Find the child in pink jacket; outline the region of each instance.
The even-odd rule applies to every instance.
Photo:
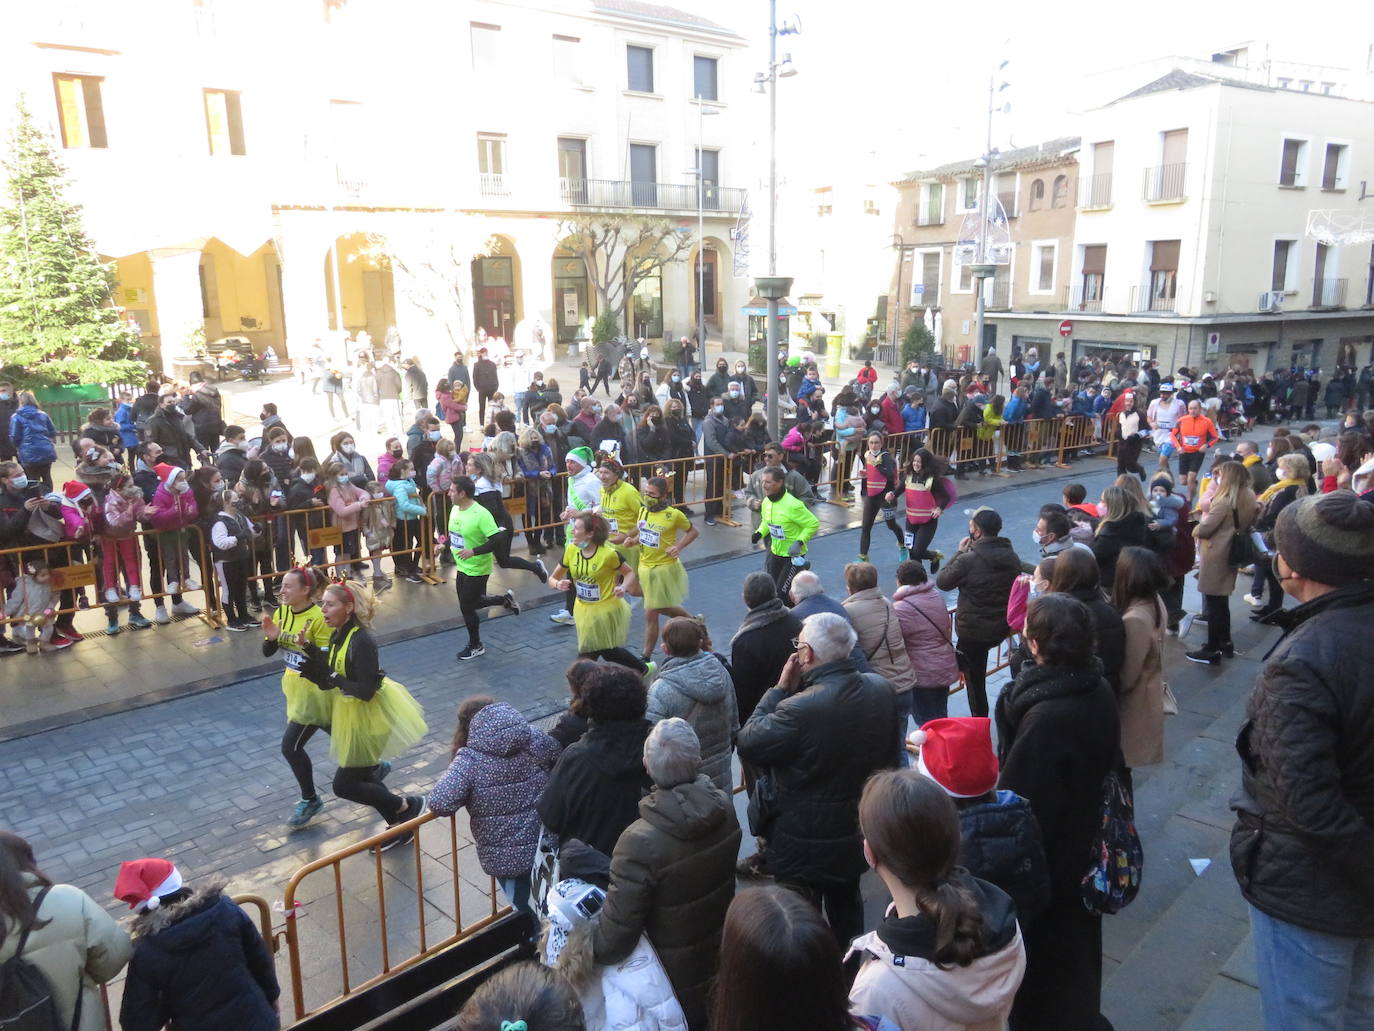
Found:
[[[184,470],[166,463],[160,463],[153,468],[160,480],[147,519],[152,528],[159,531],[158,544],[166,580],[166,592],[174,596],[178,595],[189,572],[189,548],[194,535],[187,533],[187,528],[196,522],[199,511]]]
[[[360,560],[360,530],[362,513],[371,499],[367,491],[353,484],[346,469],[340,463],[326,463],[322,471],[327,493],[327,503],[335,515],[334,524],[342,530],[342,543],[335,551],[335,562],[352,561],[353,574],[360,577],[366,569]]]
[[[103,513],[103,524],[99,537],[102,560],[102,582],[105,586],[105,600],[110,603],[119,602],[118,575],[119,568],[123,567],[128,601],[138,601],[142,598],[140,557],[134,535],[144,518],[145,504],[142,491],[127,474],[121,472],[115,476],[106,495]]]

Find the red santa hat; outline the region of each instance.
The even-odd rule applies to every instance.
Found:
[[[67,481],[63,486],[63,493],[66,500],[75,503],[93,496],[89,486],[79,481]]]
[[[160,898],[180,890],[183,882],[180,873],[170,861],[158,858],[143,858],[123,862],[118,873],[114,894],[116,898],[129,904],[130,908],[136,911],[157,909],[160,904]]]
[[[946,793],[955,798],[975,798],[995,789],[998,776],[998,763],[992,747],[990,718],[956,717],[931,720],[908,737],[909,742],[920,747],[916,765],[920,773],[937,783]]]
[[[154,466],[154,471],[162,482],[170,486],[175,475],[183,471],[180,467],[167,463],[160,463]]]

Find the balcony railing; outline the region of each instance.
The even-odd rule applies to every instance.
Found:
[[[479,173],[480,182],[479,186],[481,195],[485,197],[504,197],[509,195],[509,189],[502,173]]]
[[[1081,286],[1067,287],[1065,291],[1064,307],[1066,311],[1087,312],[1102,312],[1104,308],[1103,292],[1100,288],[1096,292],[1097,296],[1091,296],[1085,297],[1085,289]]]
[[[1176,311],[1176,296],[1156,296],[1151,284],[1145,284],[1138,287],[1132,287],[1130,311],[1134,313],[1139,312],[1166,312],[1171,313]]]
[[[914,224],[922,227],[927,226],[943,225],[945,220],[942,210],[934,210],[918,216]]]
[[[573,206],[614,209],[629,209],[650,208],[686,211],[696,211],[699,205],[698,188],[696,183],[679,184],[572,178],[562,178],[559,182],[563,203]],[[738,188],[723,188],[710,183],[701,192],[700,205],[704,210],[737,212],[743,204],[746,191]]]
[[[1019,213],[1017,207],[1017,195],[1015,191],[1009,191],[998,194],[998,199],[1008,219],[1017,217]]]
[[[1143,198],[1148,202],[1166,202],[1183,200],[1187,196],[1185,190],[1187,163],[1177,163],[1147,168],[1143,174]]]
[[[1003,310],[1010,309],[1012,305],[1011,296],[1011,285],[1009,279],[999,279],[994,277],[985,288],[985,308]]]
[[[1080,195],[1079,206],[1086,209],[1110,207],[1112,203],[1112,173],[1108,172],[1081,178],[1080,183]]]
[[[1344,308],[1348,279],[1323,278],[1313,280],[1313,297],[1311,307],[1316,308]]]

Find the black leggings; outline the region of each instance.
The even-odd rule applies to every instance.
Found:
[[[313,765],[305,746],[317,732],[323,729],[328,734],[328,729],[313,725],[304,725],[288,721],[282,740],[281,751],[284,758],[298,782],[302,800],[313,800],[317,795],[313,777]]]
[[[333,779],[333,792],[337,797],[373,807],[388,823],[394,823],[406,804],[404,799],[388,790],[376,777],[377,766],[363,767],[339,767]]]
[[[411,552],[407,550],[420,546],[421,520],[416,517],[406,519],[397,519],[393,531],[392,547],[394,568],[398,576],[417,574],[420,569],[420,556],[423,552]],[[395,554],[398,552],[409,552],[403,554]]]
[[[456,575],[455,585],[461,613],[468,633],[469,645],[480,645],[480,622],[479,609],[505,604],[504,596],[486,594],[488,575],[470,575],[459,571]]]
[[[967,701],[972,717],[986,717],[990,714],[986,690],[986,672],[989,652],[994,651],[1001,642],[980,642],[961,638],[957,640],[956,650],[964,659],[964,678]]]
[[[250,619],[247,607],[247,591],[248,579],[252,571],[251,558],[245,557],[240,559],[222,560],[217,564],[223,580],[224,608],[226,617],[232,622],[244,622]]]
[[[859,549],[859,554],[868,555],[871,543],[871,531],[879,510],[887,505],[884,494],[872,495],[865,494],[863,499],[862,520],[862,525]],[[894,517],[885,519],[886,526],[893,532],[900,549],[905,546],[905,540],[902,532]]]
[[[912,539],[908,546],[910,558],[914,560],[931,559],[935,557],[929,549],[938,527],[938,519],[931,519],[926,522],[918,524],[907,522],[907,532],[911,534]]]
[[[646,663],[624,646],[579,653],[580,658],[594,659],[598,658],[624,666],[640,674],[644,673],[647,669]]]
[[[1131,435],[1119,439],[1117,447],[1117,471],[1118,475],[1129,473],[1145,479],[1145,473],[1139,462],[1139,457],[1144,439],[1137,435]]]
[[[494,545],[493,552],[497,565],[504,569],[518,569],[531,573],[542,585],[545,581],[546,574],[541,574],[539,567],[534,561],[515,557],[510,554],[513,532],[513,525],[505,526],[502,533],[498,534]]]
[[[1203,608],[1207,618],[1207,648],[1213,650],[1232,645],[1231,630],[1231,618],[1228,595],[1203,595]]]

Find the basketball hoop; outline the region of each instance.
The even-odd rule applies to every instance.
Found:
[[[1348,209],[1314,209],[1309,212],[1306,229],[1306,236],[1329,246],[1357,245],[1374,242],[1374,211],[1363,211]]]

